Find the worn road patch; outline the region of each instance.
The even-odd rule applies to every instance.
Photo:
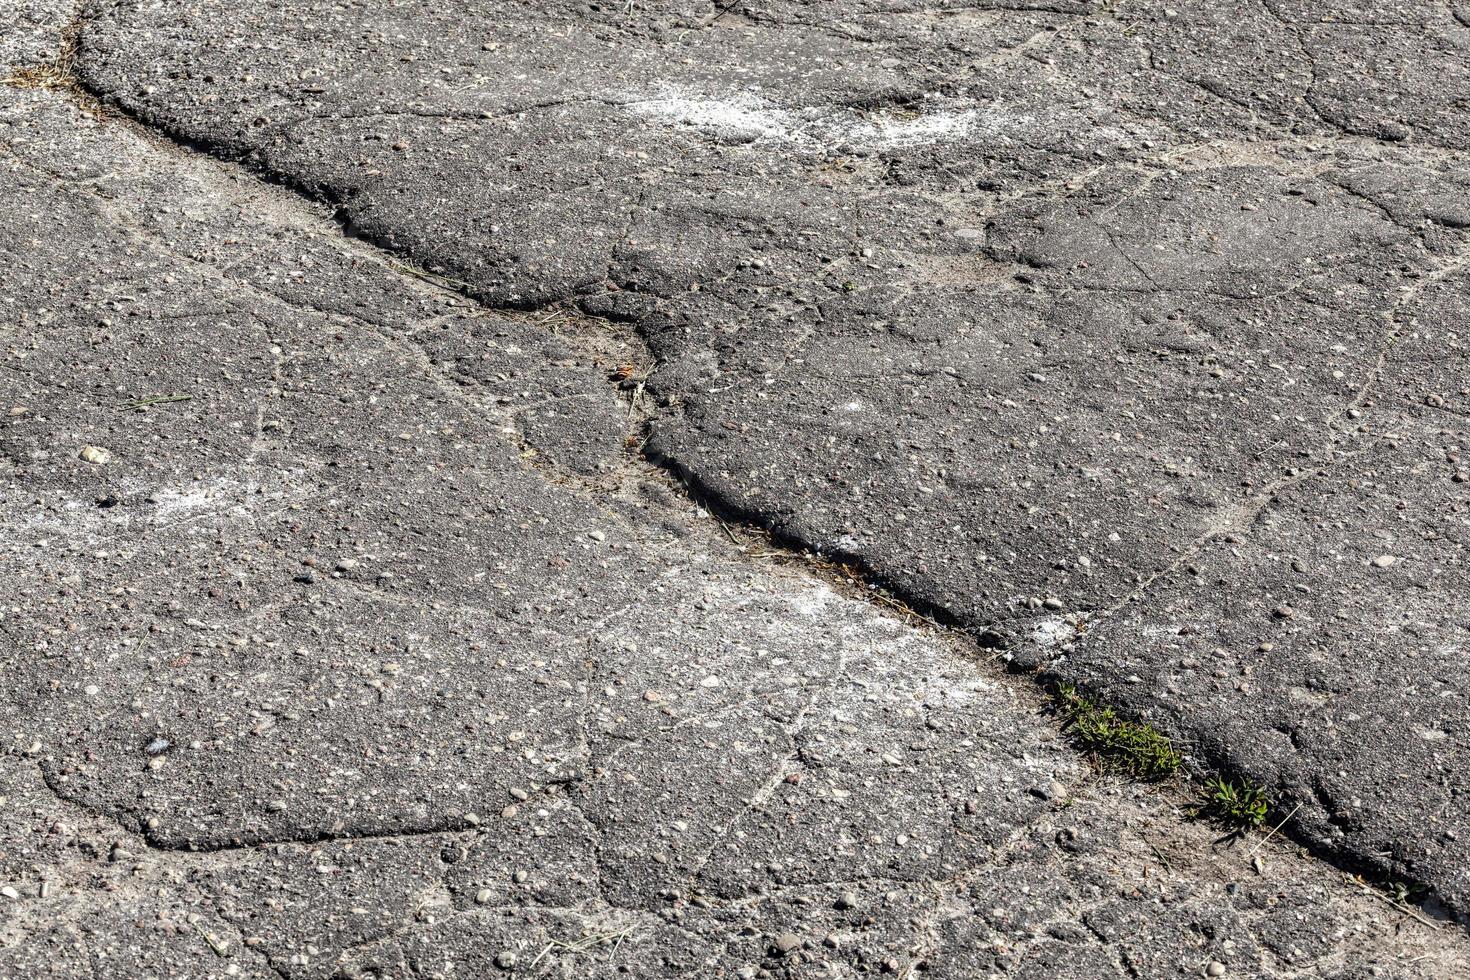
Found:
[[[0,973],[34,976],[741,976],[1449,976],[1466,971],[1464,904],[1464,434],[1465,226],[1458,89],[1412,81],[1466,42],[1464,27],[1430,6],[1368,16],[1052,4],[1042,11],[805,4],[377,7],[121,4],[88,5],[69,26],[39,7],[20,9],[0,118],[4,283],[0,665],[5,675]],[[1006,661],[1098,695],[1172,734],[1193,766],[1265,785],[1282,834],[1229,838],[1188,816],[1181,790],[1101,779]],[[1372,44],[1382,80],[1346,86],[1332,73]],[[984,647],[891,609],[908,603],[966,628]],[[1383,111],[1366,94],[1393,86],[1431,93]],[[726,525],[705,508],[776,531],[776,544]],[[853,564],[806,566],[782,540]],[[1316,845],[1338,868],[1286,846],[1286,834]],[[700,491],[696,502],[640,449]],[[864,601],[880,581],[903,601]]]

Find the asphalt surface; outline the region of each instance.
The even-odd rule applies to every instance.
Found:
[[[0,658],[5,692],[0,973],[19,976],[855,976],[1455,976],[1470,971],[1459,915],[1470,909],[1466,543],[1470,531],[1468,12],[1452,5],[1052,4],[985,9],[899,4],[289,4],[22,4],[0,13],[9,78],[0,109],[0,255],[5,256]],[[1075,684],[1175,737],[1196,776],[1216,770],[1266,787],[1281,834],[1231,842],[1186,814],[1181,791],[1096,778],[1023,674]]]

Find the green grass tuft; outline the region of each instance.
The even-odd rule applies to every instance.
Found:
[[[1081,695],[1070,685],[1059,685],[1051,695],[1064,722],[1064,730],[1081,748],[1092,756],[1095,765],[1102,771],[1145,780],[1159,780],[1174,776],[1181,766],[1182,758],[1169,739],[1149,725],[1124,719],[1113,710]]]
[[[1197,811],[1199,815],[1212,820],[1232,830],[1242,832],[1258,828],[1264,821],[1271,805],[1263,787],[1248,783],[1236,784],[1218,776],[1211,776],[1204,783],[1204,798]]]

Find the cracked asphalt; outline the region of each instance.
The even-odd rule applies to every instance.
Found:
[[[426,2],[10,0],[0,8],[0,736],[0,977],[1470,977],[1470,428],[1470,6],[1444,0],[955,2]],[[1169,735],[1187,757],[1182,778],[1153,786],[1101,775],[1046,708],[1046,685],[1068,683]],[[1262,786],[1272,801],[1267,825],[1240,838],[1191,816],[1201,779],[1212,773]]]

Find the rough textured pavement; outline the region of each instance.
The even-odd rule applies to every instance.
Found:
[[[1037,976],[1457,976],[1470,972],[1465,932],[1435,916],[1466,909],[1466,363],[1465,13],[1439,4],[1395,9],[1048,4],[1046,10],[823,4],[247,5],[160,3],[8,8],[0,109],[3,561],[0,976]],[[1266,783],[1283,833],[1229,845],[1185,814],[1178,792],[1098,779],[1003,661],[1081,684],[1181,738],[1197,764]],[[847,561],[984,644],[891,613],[843,575],[812,573],[782,548],[724,527],[637,452],[683,474],[717,510]],[[1350,880],[1321,857],[1429,889],[1426,911]],[[96,108],[98,96],[172,139]]]

